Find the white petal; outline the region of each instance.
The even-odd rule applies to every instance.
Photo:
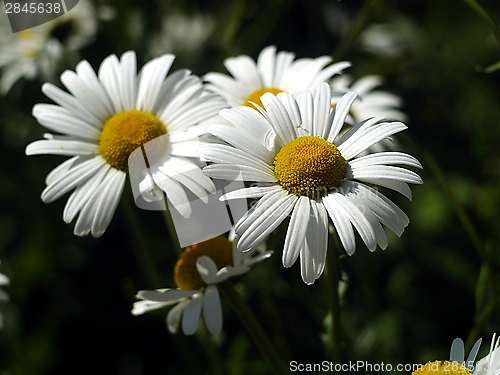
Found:
[[[76,66],[76,71],[81,79],[85,82],[88,87],[99,97],[106,109],[109,117],[114,113],[113,105],[103,85],[98,78],[95,73],[93,69],[87,61],[84,60]]]
[[[248,250],[257,245],[265,239],[288,215],[293,208],[298,197],[294,195],[289,195],[283,192],[283,195],[271,206],[266,208],[259,217],[252,221],[248,228],[243,233],[238,231],[235,225],[235,231],[242,234],[238,242],[238,248],[243,251]],[[247,219],[251,217],[254,217],[253,212]]]
[[[82,105],[78,99],[50,83],[45,83],[42,87],[42,92],[48,97],[65,109],[72,113],[76,116],[81,120],[86,122],[98,129],[102,126],[102,121],[84,106]]]
[[[160,302],[164,303],[171,304],[175,303],[186,298],[188,298],[198,292],[196,291],[183,290],[175,289],[167,289],[162,291],[151,290],[147,290],[139,291],[137,295],[138,298],[155,302]]]
[[[192,296],[189,303],[185,309],[182,319],[182,330],[186,335],[190,335],[194,334],[197,329],[201,312],[203,299],[203,295],[202,293],[196,294]]]
[[[171,54],[167,54],[152,60],[143,66],[141,73],[138,91],[137,102],[136,108],[147,112],[153,112],[156,103],[158,99],[158,95],[164,80],[175,58],[175,56]]]
[[[275,74],[276,54],[276,46],[268,46],[261,51],[258,57],[257,62],[257,69],[261,77],[262,81],[263,87],[274,87],[274,83],[273,79]]]
[[[200,154],[200,159],[206,161],[214,163],[233,164],[239,166],[243,165],[268,172],[271,176],[274,173],[270,165],[262,161],[262,160],[243,151],[226,145],[206,145],[202,147]]]
[[[456,338],[453,342],[451,347],[450,354],[450,361],[455,361],[461,364],[464,363],[465,357],[465,352],[464,345],[463,341],[459,338]]]
[[[157,186],[165,192],[168,200],[175,209],[185,218],[189,218],[192,211],[188,196],[182,187],[178,182],[171,178],[160,172],[153,173],[154,182],[158,185]]]
[[[124,110],[130,110],[135,109],[137,90],[137,78],[136,57],[135,52],[129,51],[123,54],[121,58],[121,64],[119,84],[123,106]]]
[[[169,305],[168,303],[164,303],[148,301],[149,300],[142,300],[144,301],[140,301],[134,302],[132,311],[131,312],[133,316],[141,315],[145,313],[146,312],[164,307]]]
[[[89,160],[84,157],[74,156],[74,157],[69,159],[62,163],[51,171],[47,176],[45,181],[46,185],[49,185],[53,183],[57,180],[58,180],[67,173],[74,163],[77,164],[85,160]]]
[[[371,165],[369,166],[355,167],[351,169],[352,174],[348,177],[350,177],[361,180],[367,179],[374,180],[378,179],[389,180],[393,180],[416,184],[421,184],[422,180],[420,176],[414,172],[400,167],[389,166],[385,165]]]
[[[383,122],[385,123],[374,124],[374,119],[366,121],[361,127],[357,125],[350,129],[341,139],[338,148],[346,160],[349,160],[378,142],[396,133],[408,129],[403,123],[397,122],[391,123]],[[368,123],[370,125],[363,126]]]
[[[368,166],[379,165],[405,165],[414,167],[418,168],[422,168],[422,166],[418,160],[412,156],[404,153],[398,152],[378,152],[380,153],[371,154],[360,157],[353,160],[349,162],[351,168]]]
[[[45,104],[38,104],[33,107],[33,115],[40,124],[51,130],[64,134],[70,135],[81,138],[85,138],[91,140],[98,141],[100,136],[100,131],[95,127],[76,117],[66,109],[57,105]]]
[[[298,198],[298,200],[293,209],[288,228],[283,249],[282,261],[284,267],[291,267],[295,262],[299,254],[299,251],[304,244],[306,232],[308,227],[310,210],[309,198],[302,196]]]
[[[370,251],[374,251],[376,248],[376,241],[374,232],[369,222],[358,207],[354,204],[345,196],[341,194],[331,194],[332,198],[342,207],[343,214],[348,218],[357,230],[363,240]]]
[[[276,97],[276,96],[270,93],[266,93],[260,98],[265,108],[267,117],[276,134],[280,149],[286,144],[297,138],[294,126],[287,111],[281,102]]]
[[[356,248],[354,232],[351,223],[348,219],[338,208],[338,204],[336,200],[331,198],[334,195],[328,195],[323,198],[323,202],[326,209],[335,227],[342,244],[348,255],[354,254]]]
[[[172,308],[169,312],[167,316],[166,321],[169,332],[173,333],[173,334],[177,333],[178,329],[181,319],[182,314],[191,301],[190,300],[186,300],[181,302]]]
[[[310,200],[311,207],[314,214],[316,233],[314,236],[315,243],[317,250],[315,254],[314,264],[315,268],[316,278],[319,278],[322,274],[325,266],[327,253],[328,239],[328,215],[324,205],[313,200]],[[310,247],[312,241],[307,239],[310,237],[306,237],[306,241]]]
[[[219,138],[237,148],[261,160],[265,163],[269,165],[272,163],[274,156],[263,144],[258,142],[249,134],[231,127],[222,125],[212,125],[207,128],[207,132]],[[203,153],[203,148],[199,151]],[[222,110],[221,115],[225,112]],[[258,116],[262,116],[257,114]]]
[[[308,285],[312,285],[316,279],[315,267],[314,266],[314,257],[312,253],[315,249],[311,246],[304,242],[302,248],[300,252],[300,256],[301,276],[304,282]]]
[[[276,182],[276,178],[275,175],[261,168],[256,168],[243,165],[238,166],[226,164],[211,164],[203,169],[203,173],[207,176],[218,179],[241,181],[271,182]]]
[[[96,157],[83,162],[72,168],[64,176],[45,188],[41,197],[44,202],[49,203],[59,198],[66,193],[84,183],[96,173],[105,164],[102,158]]]
[[[305,91],[298,93],[296,100],[299,107],[301,116],[302,124],[301,128],[305,131],[305,135],[313,135],[314,110],[314,105],[313,94],[309,91]]]
[[[356,99],[357,96],[356,93],[350,92],[342,96],[340,100],[336,105],[334,109],[334,116],[333,120],[328,136],[327,140],[333,143],[337,137],[345,122],[352,105]]]
[[[67,70],[61,76],[61,80],[71,94],[73,94],[80,104],[85,107],[89,114],[91,113],[95,118],[101,122],[105,121],[106,119],[110,117],[111,113],[106,106],[107,97],[102,95],[100,92],[96,92],[87,86],[86,84],[75,72]]]
[[[26,147],[26,155],[30,156],[31,155],[45,154],[62,155],[72,156],[77,155],[94,155],[98,153],[98,144],[74,140],[68,140],[50,139],[48,140],[41,140],[33,142]]]
[[[126,173],[111,168],[108,175],[110,180],[104,182],[102,191],[100,197],[92,226],[92,236],[99,237],[103,234],[109,225],[115,212],[121,196],[124,186],[126,177]]]
[[[119,60],[116,55],[111,55],[105,58],[100,66],[98,73],[99,79],[102,83],[108,95],[112,102],[114,109],[114,113],[121,112],[125,109],[124,104],[122,99],[122,95],[120,87],[120,78],[119,78],[121,69]]]
[[[253,187],[245,188],[229,192],[225,194],[218,199],[221,201],[234,199],[253,198],[259,198],[273,191],[281,190],[281,187],[277,186],[269,186],[265,187]]]
[[[77,214],[88,201],[91,197],[97,191],[105,177],[105,176],[111,167],[109,164],[105,164],[98,172],[87,181],[83,184],[76,188],[69,198],[65,206],[63,213],[63,220],[67,223],[69,223],[75,218]]]
[[[218,288],[214,285],[209,285],[206,289],[204,293],[203,300],[203,313],[205,322],[208,330],[212,335],[216,335],[220,333],[222,328],[222,311],[219,293]]]
[[[329,118],[331,107],[331,91],[330,86],[326,83],[321,83],[314,92],[314,119],[313,124],[312,135],[317,136],[324,138],[328,133],[326,132],[330,129]]]
[[[215,279],[218,269],[214,262],[210,257],[206,256],[200,256],[196,261],[196,267],[200,275],[205,282],[205,283],[210,284],[214,283]]]

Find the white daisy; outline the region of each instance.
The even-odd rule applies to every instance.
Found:
[[[272,251],[262,252],[255,250],[243,253],[237,249],[233,242],[222,236],[218,236],[204,242],[187,247],[175,265],[174,274],[174,279],[178,287],[177,289],[160,289],[153,291],[146,290],[138,292],[137,297],[143,300],[134,303],[132,314],[139,315],[151,310],[171,305],[176,304],[169,312],[167,316],[167,325],[170,333],[176,333],[182,321],[182,331],[187,335],[194,334],[197,329],[202,309],[205,323],[209,332],[215,335],[220,333],[222,328],[222,311],[217,284],[235,276],[242,275],[250,270],[250,266],[259,261],[271,257]]]
[[[0,286],[7,285],[11,284],[9,278],[5,275],[1,273],[0,274]],[[0,301],[4,302],[9,301],[9,297],[7,293],[4,291],[0,289]],[[0,311],[0,328],[4,327],[3,326],[3,315]]]
[[[289,52],[276,52],[276,46],[270,46],[263,49],[259,55],[256,63],[248,56],[244,55],[226,59],[224,65],[233,77],[215,72],[208,73],[203,77],[207,84],[208,89],[223,96],[231,107],[243,105],[254,107],[252,103],[261,105],[260,98],[264,93],[269,92],[275,94],[282,92],[288,92],[295,96],[298,92],[313,89],[320,83],[325,82],[351,65],[347,62],[340,62],[329,65],[331,58],[327,56],[315,58],[301,58],[294,61],[295,55]]]
[[[493,336],[489,354],[476,363],[475,360],[481,344],[482,338],[478,339],[470,351],[466,361],[465,358],[465,350],[463,341],[459,338],[454,340],[451,347],[449,360],[438,360],[426,363],[416,370],[412,372],[412,375],[498,375],[500,372],[500,339],[496,340],[495,334]]]
[[[260,113],[244,106],[224,110],[219,113],[235,127],[214,124],[206,130],[231,145],[204,145],[200,151],[200,158],[215,163],[204,168],[204,174],[214,178],[253,181],[261,185],[233,191],[220,199],[261,198],[258,202],[235,226],[235,232],[241,236],[237,244],[239,249],[244,251],[257,245],[291,214],[283,252],[283,266],[290,267],[300,255],[302,279],[310,285],[322,274],[325,263],[328,233],[328,215],[331,219],[346,251],[351,256],[355,251],[354,226],[369,250],[374,251],[378,245],[384,250],[387,246],[387,238],[381,223],[400,236],[409,222],[408,217],[391,201],[375,189],[364,183],[376,184],[395,190],[411,199],[411,192],[407,183],[423,183],[416,173],[394,165],[405,165],[421,168],[420,163],[410,155],[397,152],[378,153],[361,157],[356,157],[373,144],[407,128],[400,122],[389,123],[378,117],[370,118],[354,126],[344,136],[338,136],[356,96],[353,92],[345,95],[332,111],[331,105],[330,88],[325,82],[313,92],[298,93],[296,101],[290,93],[274,95],[267,93],[261,99],[264,108]]]
[[[214,192],[215,188],[211,180],[205,177],[197,165],[186,157],[198,157],[199,142],[197,136],[204,133],[204,127],[200,122],[215,115],[225,104],[223,99],[205,91],[199,78],[191,75],[189,71],[179,71],[165,78],[175,57],[171,55],[164,55],[148,62],[138,75],[136,71],[136,56],[134,52],[125,52],[120,60],[113,54],[101,63],[97,77],[87,60],[77,64],[76,72],[66,71],[60,77],[70,94],[49,83],[42,86],[42,91],[58,105],[38,104],[33,108],[33,114],[42,125],[63,135],[45,134],[46,140],[32,142],[26,149],[27,155],[50,154],[73,156],[51,172],[46,179],[47,186],[42,195],[43,202],[52,202],[74,189],[64,209],[63,218],[68,224],[79,214],[74,230],[76,235],[85,235],[91,232],[94,237],[101,236],[107,228],[116,209],[130,164],[129,157],[137,148],[147,149],[149,155],[151,140],[157,141],[155,148],[161,147],[154,159],[148,158],[151,175],[144,173],[146,177],[141,186],[142,192],[156,194],[158,187],[167,193],[167,198],[184,217],[190,216],[191,208],[184,186],[202,200],[207,200],[206,191]]]
[[[97,21],[92,4],[85,0],[80,0],[76,6],[67,13],[53,20],[32,28],[15,33],[12,32],[5,10],[0,15],[0,68],[2,68],[2,77],[0,81],[0,92],[4,94],[8,92],[14,83],[21,78],[30,79],[40,76],[46,80],[52,80],[63,58],[72,57],[80,49],[92,41],[97,30]]]
[[[336,104],[346,92],[355,92],[357,95],[357,100],[353,103],[349,113],[346,119],[346,123],[353,125],[367,118],[375,116],[383,117],[387,119],[399,121],[407,121],[407,116],[400,109],[403,103],[402,99],[396,95],[376,88],[383,84],[383,77],[378,75],[367,75],[362,77],[355,81],[348,75],[344,74],[334,78],[329,82],[332,89],[332,104]]]
[[[496,375],[500,374],[500,337],[496,337],[494,333],[491,343],[489,354],[485,357],[478,361],[474,370],[473,375]]]
[[[188,54],[197,55],[203,46],[212,35],[215,25],[215,20],[202,14],[186,15],[179,13],[169,13],[162,21],[161,31],[152,38],[149,49],[152,56],[157,56],[166,53],[184,54],[188,57]]]
[[[399,110],[403,103],[402,99],[397,95],[375,88],[383,84],[383,77],[376,75],[370,75],[364,76],[355,81],[351,76],[344,74],[334,78],[329,82],[332,89],[332,105],[335,105],[342,97],[346,92],[355,92],[358,98],[353,103],[346,119],[346,124],[352,126],[365,119],[374,116],[383,117],[389,120],[406,121],[407,117],[403,112]],[[369,148],[368,152],[377,152],[389,150],[397,150],[397,144],[393,138],[386,138],[375,144]]]

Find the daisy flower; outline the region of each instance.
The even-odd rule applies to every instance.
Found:
[[[46,139],[33,142],[26,149],[26,155],[47,154],[73,156],[52,171],[46,178],[47,186],[41,195],[44,202],[51,202],[74,190],[68,200],[63,213],[64,222],[69,223],[79,214],[74,231],[76,235],[86,235],[91,232],[94,237],[100,237],[108,226],[116,209],[130,164],[129,157],[139,147],[143,151],[161,147],[155,159],[148,158],[150,173],[146,173],[140,187],[143,194],[153,196],[159,188],[167,193],[167,198],[184,217],[188,217],[192,209],[183,186],[203,200],[207,200],[206,192],[215,192],[214,185],[188,157],[198,157],[199,142],[197,136],[204,133],[202,121],[215,115],[225,104],[222,98],[206,92],[200,79],[184,69],[165,78],[175,57],[168,54],[152,60],[145,65],[140,73],[136,73],[136,56],[134,52],[125,52],[120,60],[114,55],[107,57],[101,65],[97,76],[87,61],[83,61],[77,65],[76,72],[66,71],[60,76],[69,93],[49,83],[42,85],[42,91],[57,104],[36,104],[33,109],[33,116],[44,126],[63,135],[45,134]],[[153,140],[157,141],[154,147],[150,146]]]
[[[400,97],[391,93],[376,88],[383,84],[383,77],[378,75],[366,75],[354,81],[352,77],[348,75],[342,75],[333,78],[330,82],[332,90],[332,104],[335,105],[342,97],[346,92],[355,92],[357,95],[357,99],[352,105],[346,121],[349,125],[353,125],[367,118],[374,116],[380,116],[391,120],[406,121],[407,117],[403,112],[399,110],[403,103]]]
[[[168,329],[172,333],[176,333],[182,324],[182,331],[187,335],[194,334],[197,329],[202,310],[204,320],[209,332],[215,335],[220,333],[222,328],[222,311],[217,284],[235,276],[241,275],[249,271],[251,265],[271,256],[271,251],[262,252],[257,249],[244,253],[237,250],[232,238],[228,239],[223,236],[218,236],[204,242],[187,247],[178,260],[174,269],[174,280],[178,288],[174,289],[160,289],[153,291],[146,290],[138,292],[137,297],[142,301],[135,302],[132,311],[132,315],[140,315],[148,311],[171,305],[176,304],[169,312],[166,320]]]
[[[351,65],[347,62],[340,62],[329,65],[332,59],[327,56],[315,58],[301,58],[294,61],[295,55],[289,52],[276,52],[276,46],[268,46],[261,51],[256,62],[246,55],[226,59],[224,63],[226,68],[233,77],[215,72],[208,73],[203,77],[207,84],[207,88],[225,98],[231,107],[243,105],[255,108],[254,103],[261,106],[260,98],[263,94],[268,92],[275,94],[282,92],[288,92],[295,96],[298,92],[313,89],[320,83],[328,81],[333,76],[340,73],[344,69]]]
[[[7,285],[11,284],[9,278],[5,275],[1,273],[0,274],[0,286]],[[8,294],[4,291],[0,289],[0,301],[5,302],[9,300],[9,298]],[[3,315],[0,311],[0,328],[4,327],[3,326]]]
[[[52,80],[63,59],[69,57],[75,57],[76,51],[93,41],[97,28],[97,21],[94,9],[90,2],[85,0],[80,0],[75,7],[62,16],[38,26],[15,33],[13,33],[6,13],[0,14],[0,68],[2,68],[2,77],[0,81],[0,92],[6,94],[15,82],[21,78],[30,79],[40,76],[46,80]]]
[[[157,56],[166,52],[186,55],[186,57],[191,57],[188,55],[198,55],[203,46],[211,36],[215,27],[215,22],[213,18],[202,14],[186,15],[179,13],[170,13],[164,17],[162,22],[161,31],[155,36],[152,39],[149,49],[151,56]]]
[[[485,357],[475,363],[476,356],[479,350],[482,339],[478,339],[471,350],[465,362],[465,356],[464,343],[459,337],[453,341],[450,353],[450,360],[429,362],[423,365],[417,370],[412,372],[412,375],[496,375],[500,373],[500,339],[496,340],[496,336],[494,333],[489,354]]]
[[[323,83],[313,92],[298,93],[296,101],[290,93],[281,93],[275,96],[267,92],[261,99],[264,108],[259,112],[243,106],[224,110],[219,113],[235,127],[214,124],[206,130],[230,145],[204,145],[200,151],[200,158],[215,163],[204,168],[204,173],[212,178],[252,181],[259,185],[230,192],[220,199],[259,198],[258,202],[235,226],[235,232],[240,236],[237,247],[244,251],[257,245],[291,214],[283,251],[283,265],[290,268],[300,255],[302,277],[305,283],[312,284],[322,274],[326,259],[329,216],[347,253],[351,256],[356,250],[353,225],[370,251],[374,251],[378,245],[384,250],[388,243],[382,224],[400,236],[409,222],[408,217],[396,205],[377,190],[366,183],[388,187],[412,198],[408,183],[423,183],[416,173],[394,165],[405,165],[421,168],[420,163],[410,155],[397,152],[380,153],[357,157],[362,152],[380,140],[407,128],[400,122],[388,123],[378,116],[357,124],[339,138],[339,132],[356,97],[354,93],[346,94],[332,111],[329,84]]]

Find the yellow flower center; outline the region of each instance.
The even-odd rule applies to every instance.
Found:
[[[262,95],[263,95],[268,92],[273,93],[271,94],[276,95],[279,93],[284,91],[280,89],[273,87],[270,87],[266,88],[262,88],[254,92],[247,97],[242,105],[246,106],[257,109],[256,108],[253,103],[257,104],[261,107],[263,107],[263,105],[260,99]]]
[[[412,375],[472,375],[471,371],[462,365],[457,362],[445,361],[435,361],[433,362],[429,362],[424,365],[419,369],[412,372]]]
[[[31,32],[28,28],[27,30],[23,30],[17,33],[17,35],[20,39],[25,40],[29,40],[32,36],[32,30]]]
[[[196,262],[198,258],[205,255],[211,258],[219,269],[233,264],[232,244],[228,239],[223,236],[219,236],[209,240],[187,247],[181,255],[176,264],[174,270],[174,280],[179,289],[184,290],[197,290],[206,284],[201,277],[196,267]]]
[[[128,171],[128,158],[132,152],[146,143],[166,133],[165,125],[155,116],[149,113],[136,110],[130,110],[117,113],[106,121],[100,136],[99,151],[103,158],[112,166],[119,170],[124,171]]]
[[[340,186],[345,176],[346,165],[345,160],[335,145],[322,138],[315,136],[305,136],[296,139],[285,145],[277,154],[274,160],[274,173],[280,185],[292,193],[303,196],[307,196],[311,198],[321,197],[327,194],[332,188]]]

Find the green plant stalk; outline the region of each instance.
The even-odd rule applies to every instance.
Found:
[[[431,154],[426,152],[424,155],[426,162],[429,167],[441,186],[447,197],[451,203],[461,223],[484,264],[486,261],[483,243],[472,222],[461,205],[460,205],[447,182],[445,177],[439,166]]]
[[[465,347],[466,352],[468,352],[479,337],[482,327],[486,321],[495,310],[498,303],[498,299],[497,294],[493,293],[490,298],[488,302],[484,307],[481,312],[476,314],[475,323],[468,336],[466,340]]]
[[[332,326],[330,332],[329,331],[331,345],[333,352],[333,361],[340,364],[342,360],[341,349],[341,332],[340,305],[338,292],[339,284],[339,279],[340,273],[338,267],[338,258],[333,243],[334,238],[330,238],[328,245],[328,253],[326,263],[328,282],[327,292],[328,296],[330,314],[332,318]]]
[[[245,327],[269,365],[272,369],[274,374],[288,374],[289,372],[285,366],[283,360],[276,351],[259,323],[252,312],[248,307],[246,303],[236,291],[230,280],[229,280],[217,285],[227,299]]]
[[[496,23],[495,22],[483,8],[474,0],[464,0],[465,4],[466,3],[480,16],[490,29],[494,35],[500,47],[500,30]]]
[[[176,252],[179,257],[182,253],[182,249],[178,240],[177,234],[171,213],[167,205],[167,207],[162,213],[169,233],[170,241]]]
[[[149,288],[159,288],[161,285],[160,279],[157,272],[149,251],[149,247],[131,203],[132,195],[124,192],[120,203],[120,207],[122,211],[131,234],[135,242],[134,249],[144,278],[145,278]]]

